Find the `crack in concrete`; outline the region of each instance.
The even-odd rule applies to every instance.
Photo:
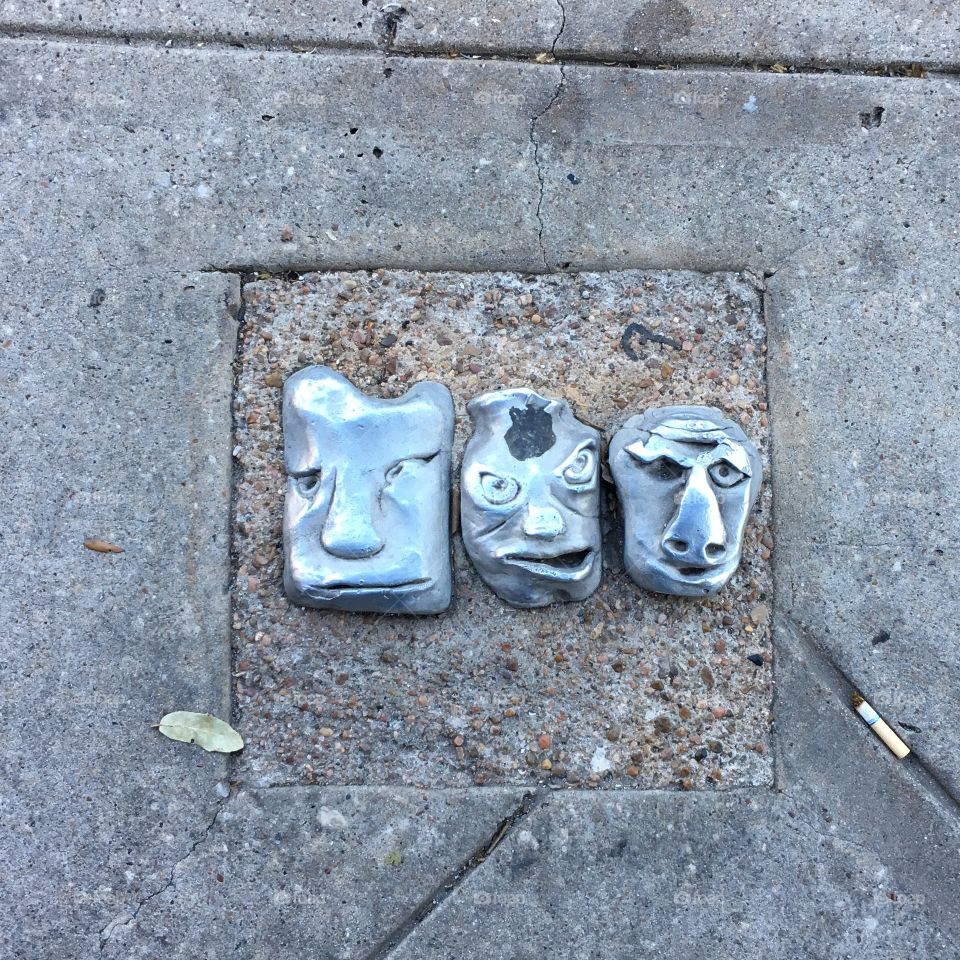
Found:
[[[883,862],[880,852],[876,849],[857,842],[839,834],[832,834],[819,829],[817,825],[795,810],[793,816],[785,818],[781,822],[790,829],[795,829],[799,833],[803,832],[798,828],[805,827],[811,833],[828,842],[844,846],[859,852],[875,861]]]
[[[551,98],[543,110],[531,118],[529,134],[529,140],[533,150],[533,157],[539,188],[535,214],[538,225],[538,244],[545,272],[550,270],[544,239],[545,226],[542,214],[542,209],[545,193],[545,180],[540,158],[540,144],[537,132],[537,126],[560,99],[566,79],[564,63],[558,61],[559,73],[557,85]],[[562,0],[557,0],[561,16],[561,23],[551,45],[550,56],[556,61],[556,48],[566,26],[566,11]]]
[[[151,901],[165,892],[174,884],[177,869],[189,859],[208,838],[221,813],[233,798],[232,794],[218,804],[211,819],[184,855],[174,862],[168,870],[166,880],[159,888],[140,899],[130,916],[121,921],[116,917],[99,929],[99,953],[102,957],[111,939],[117,931],[127,928],[135,922],[143,908]]]
[[[450,897],[459,889],[472,873],[484,863],[519,822],[527,817],[541,805],[546,796],[546,791],[525,792],[518,806],[506,817],[500,821],[490,837],[423,899],[413,911],[381,939],[366,956],[363,960],[385,960],[413,936],[416,930]]]

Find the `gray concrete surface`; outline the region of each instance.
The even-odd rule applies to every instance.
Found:
[[[893,5],[871,0],[847,0],[838,4],[824,0],[798,5],[776,0],[751,0],[747,3],[668,0],[615,0],[611,3],[592,0],[544,0],[520,4],[494,0],[465,7],[459,3],[410,0],[397,26],[394,48],[416,50],[513,51],[526,54],[551,52],[559,58],[586,58],[660,64],[715,62],[792,66],[833,65],[862,68],[920,62],[931,68],[956,67],[960,50],[960,20],[952,7],[920,0]]]
[[[0,927],[0,952],[7,956],[94,956],[99,930],[115,916],[129,916],[140,899],[163,887],[169,865],[187,853],[212,819],[229,773],[224,758],[182,751],[149,728],[167,711],[185,705],[229,716],[228,549],[230,370],[235,338],[236,279],[194,272],[132,278],[86,256],[73,259],[59,246],[63,262],[41,273],[24,267],[7,276],[0,324],[3,444],[0,620],[4,638],[0,807],[5,835],[1,892],[8,919]],[[82,545],[91,536],[122,546],[123,554],[94,553]],[[16,247],[4,245],[7,263],[18,262]],[[88,305],[97,289],[105,296],[100,307]]]
[[[147,956],[162,943],[165,956],[196,960],[234,955],[256,960],[305,956],[334,960],[368,957],[387,938],[404,930],[407,917],[444,893],[461,869],[484,850],[496,825],[522,810],[523,793],[495,788],[479,791],[281,788],[239,793],[225,804],[205,840],[173,870],[169,887],[144,904],[134,923],[116,927],[100,955],[112,958]]]
[[[0,5],[0,28],[12,32],[34,32],[83,36],[148,38],[163,43],[188,43],[201,46],[209,39],[239,45],[275,44],[309,52],[317,44],[345,47],[375,47],[386,40],[387,18],[380,0],[310,0],[294,3],[276,1],[265,4],[208,3],[200,2],[174,3],[169,0],[137,0],[119,5],[105,0],[88,0],[67,4],[39,4],[26,0],[4,0]]]
[[[82,24],[51,26],[82,35],[65,41],[3,39],[0,66],[3,301],[0,307],[4,471],[0,471],[4,648],[2,841],[4,911],[0,942],[12,957],[90,957],[101,944],[133,957],[165,950],[168,931],[199,930],[195,893],[219,864],[251,921],[272,915],[255,901],[254,864],[271,862],[272,798],[261,821],[224,762],[160,739],[150,727],[167,708],[197,706],[227,715],[229,395],[239,276],[206,271],[353,267],[747,269],[766,279],[776,511],[775,745],[781,793],[749,792],[717,797],[548,795],[500,834],[503,796],[467,795],[468,809],[428,796],[437,817],[407,873],[371,872],[368,956],[437,956],[449,951],[511,957],[546,941],[554,951],[613,957],[641,938],[645,950],[753,955],[951,956],[957,952],[957,720],[955,390],[958,238],[956,80],[646,70],[320,51],[317,55],[84,40]],[[842,702],[855,683],[893,720],[907,720],[917,755],[898,766]],[[389,797],[364,794],[343,862],[360,890],[369,837],[397,822]],[[295,956],[327,935],[342,950],[329,899],[300,919],[314,939],[285,941],[273,954]],[[212,952],[235,935],[213,894],[202,903]],[[310,866],[294,810],[285,855]],[[82,550],[87,535],[114,540],[127,551],[113,557]],[[873,62],[890,59],[890,46],[866,36],[856,53]],[[671,886],[684,896],[713,898],[695,912],[666,899]],[[919,32],[940,33],[939,13],[918,7]],[[6,6],[7,33],[34,15]],[[781,58],[807,41],[786,27]],[[483,862],[471,860],[482,835],[495,847]],[[135,29],[121,19],[94,31]]]
[[[4,0],[0,5],[0,31],[125,38],[131,36],[163,43],[202,45],[210,41],[242,45],[282,46],[301,52],[315,52],[318,47],[378,48],[414,52],[481,54],[533,57],[540,55],[652,64],[705,63],[848,67],[874,69],[918,63],[929,69],[955,69],[960,63],[960,18],[950,5],[926,0],[909,0],[893,5],[877,0],[845,0],[841,4],[820,0],[800,6],[781,0],[751,0],[747,3],[664,0],[528,0],[522,3],[492,0],[467,5],[457,0],[409,0],[403,4],[377,0],[308,0],[304,2],[239,5],[223,1],[172,3],[161,0],[140,0],[119,5],[100,0],[63,4],[41,4],[25,0]]]
[[[889,762],[885,746],[864,741],[860,721],[844,708],[845,683],[790,624],[782,624],[777,636],[779,694],[776,710],[783,770],[782,788],[774,792],[737,791],[725,794],[545,794],[491,855],[486,868],[465,876],[455,897],[447,898],[395,945],[394,960],[488,956],[493,942],[499,956],[534,960],[545,953],[564,958],[688,958],[692,956],[764,960],[771,957],[891,958],[909,955],[932,960],[957,955],[960,945],[958,829],[955,804],[911,760],[901,766]]]
[[[439,381],[451,390],[455,412],[452,487],[459,490],[462,455],[472,428],[467,402],[504,385],[524,384],[567,401],[578,416],[610,437],[635,411],[677,403],[720,406],[746,430],[768,462],[766,332],[759,293],[749,278],[729,274],[617,272],[533,275],[491,273],[379,271],[307,274],[292,282],[276,279],[245,285],[245,325],[238,351],[234,549],[235,713],[248,741],[239,769],[257,787],[288,783],[447,786],[547,783],[633,789],[673,785],[696,789],[770,785],[771,626],[763,611],[772,603],[771,484],[764,486],[745,536],[742,562],[733,582],[715,598],[694,603],[637,590],[623,571],[623,532],[611,485],[602,483],[603,577],[594,596],[533,611],[510,609],[479,578],[465,552],[457,516],[451,538],[454,594],[449,611],[434,617],[368,617],[304,609],[287,601],[282,585],[283,437],[277,411],[281,385],[295,370],[310,364],[330,365],[367,394],[398,396],[420,379]],[[637,339],[630,356],[622,345],[630,320],[648,321],[677,347]]]

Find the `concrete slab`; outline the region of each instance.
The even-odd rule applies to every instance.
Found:
[[[163,739],[152,727],[168,709],[197,709],[229,718],[228,583],[229,428],[232,362],[238,285],[232,278],[192,273],[132,279],[86,265],[69,264],[47,278],[7,274],[0,323],[0,408],[5,458],[0,478],[2,581],[0,619],[5,625],[2,736],[3,900],[16,908],[0,926],[0,950],[8,956],[95,955],[101,929],[164,884],[168,868],[202,835],[226,789],[226,760]],[[117,544],[124,553],[97,553],[83,547],[93,536]]]
[[[38,4],[23,0],[4,0],[0,7],[0,30],[27,30],[83,36],[130,37],[180,43],[216,42],[243,45],[279,45],[303,52],[344,47],[416,52],[555,56],[652,64],[701,63],[844,67],[851,70],[920,63],[928,69],[956,69],[960,61],[960,20],[952,7],[923,0],[910,0],[894,7],[879,0],[846,0],[839,4],[818,0],[799,9],[781,0],[751,0],[747,3],[664,0],[599,2],[595,0],[529,0],[521,4],[492,0],[467,5],[457,0],[410,0],[402,5],[376,0],[309,0],[291,5],[276,2],[239,9],[228,3],[171,3],[160,0],[142,0],[121,5],[95,0],[69,4]]]
[[[16,676],[5,704],[5,901],[13,905],[2,930],[6,953],[42,957],[91,954],[105,928],[160,891],[214,822],[223,767],[145,729],[172,701],[225,697],[227,677],[208,670],[225,646],[226,606],[217,589],[226,553],[213,522],[225,523],[226,473],[217,422],[192,419],[212,383],[221,413],[227,390],[223,300],[236,286],[196,271],[217,266],[308,269],[382,267],[536,270],[547,264],[577,268],[750,269],[767,276],[769,322],[777,327],[785,377],[773,389],[774,456],[796,506],[779,514],[774,559],[793,618],[888,714],[922,728],[908,733],[930,768],[956,792],[955,689],[949,545],[957,542],[955,480],[949,470],[957,277],[957,87],[951,82],[690,71],[650,71],[337,54],[329,57],[4,40],[0,71],[3,195],[15,201],[0,230],[5,264],[3,324],[12,330],[5,412],[4,448],[16,469],[3,471],[4,595],[0,603]],[[884,787],[882,804],[869,801],[887,754],[844,708],[808,733],[802,711],[781,726],[785,782],[791,782],[790,758],[822,752],[814,803],[873,821],[883,808],[882,852],[860,827],[844,831],[858,879],[883,866],[907,894],[928,896],[929,917],[913,914],[889,942],[929,957],[956,953],[953,834],[923,812],[936,785],[919,775]],[[698,807],[715,822],[677,821],[684,836],[713,827],[726,844],[710,846],[714,875],[753,904],[768,895],[763,879],[810,892],[790,917],[819,931],[823,954],[844,931],[829,898],[840,897],[845,915],[889,923],[866,879],[851,883],[834,860],[807,866],[820,841],[804,828],[793,842],[777,805],[759,827],[729,806]],[[569,921],[563,929],[621,930],[616,912],[577,884],[578,864],[562,857],[539,868],[571,891],[538,900]],[[803,659],[778,708],[833,702],[845,691],[819,692]],[[939,488],[924,492],[903,459],[887,471],[875,465],[904,451],[892,418],[916,434],[915,457]],[[116,557],[81,554],[76,544],[94,528],[128,549]],[[637,855],[605,894],[612,904],[653,869]],[[768,842],[737,875],[722,866],[755,830]],[[837,746],[861,744],[870,763],[855,773]],[[780,843],[788,846],[779,875],[762,858]],[[873,461],[854,421],[877,427]],[[75,488],[88,512],[75,518],[66,508]],[[194,522],[191,478],[200,478],[200,517]],[[846,481],[826,497],[818,472]],[[735,925],[747,919],[730,905],[718,916]],[[138,435],[122,429],[129,410],[143,427]],[[833,538],[813,544],[810,518]],[[87,307],[98,288],[107,292],[99,313]],[[490,924],[477,924],[476,942],[491,942]],[[860,450],[858,462],[842,462],[844,447]],[[91,701],[74,708],[70,684]],[[351,155],[341,143],[369,136]],[[891,849],[914,867],[887,863]],[[655,841],[635,819],[636,839]],[[62,906],[63,876],[74,901]]]
[[[912,857],[935,856],[951,875],[934,897],[913,883],[910,874],[893,868],[882,847],[832,833],[828,816],[784,798],[694,795],[594,795],[577,797],[553,794],[515,828],[493,856],[390,954],[397,960],[489,957],[494,943],[495,956],[534,960],[547,948],[556,957],[660,958],[676,960],[702,954],[756,960],[804,955],[877,958],[910,955],[931,960],[953,954],[957,944],[956,918],[942,908],[957,888],[956,863],[946,845],[921,841],[911,848]]]
[[[200,51],[25,41],[7,45],[8,58],[0,68],[8,139],[32,163],[4,165],[4,190],[25,200],[8,225],[17,235],[17,255],[36,263],[51,252],[46,230],[34,229],[38,222],[76,239],[75,253],[143,269],[151,264],[246,270],[418,264],[420,268],[542,269],[538,214],[539,186],[529,125],[551,100],[555,77],[522,64],[478,63],[467,72],[455,63],[390,62],[370,53],[305,58],[288,54]],[[504,90],[511,93],[506,107],[495,100]]]
[[[400,17],[394,45],[396,49],[444,51],[538,53],[652,64],[735,63],[793,66],[842,65],[853,69],[895,63],[921,62],[932,68],[955,68],[960,60],[960,20],[950,7],[916,0],[893,7],[878,0],[846,0],[840,4],[818,1],[800,8],[778,0],[751,0],[747,3],[665,0],[598,2],[594,0],[542,0],[520,4],[490,0],[477,4],[411,0]]]
[[[161,943],[167,956],[195,960],[234,954],[256,960],[310,956],[330,960],[370,957],[382,942],[400,934],[407,916],[439,896],[487,845],[501,823],[521,808],[522,796],[518,791],[490,789],[479,792],[352,789],[280,788],[241,793],[227,802],[202,841],[171,871],[169,887],[143,905],[134,921],[114,930],[101,956],[120,958],[150,956]]]
[[[42,5],[23,0],[4,0],[0,5],[0,28],[13,32],[19,29],[88,37],[134,37],[165,42],[192,42],[199,46],[210,40],[235,44],[277,44],[307,52],[319,45],[327,47],[375,47],[384,39],[387,24],[379,2],[371,5],[370,0],[307,0],[293,4],[276,2],[239,7],[230,3],[172,3],[167,0],[137,0],[119,5],[103,0],[85,0],[79,3]]]
[[[439,380],[453,393],[456,415],[453,487],[458,492],[461,455],[472,428],[465,404],[486,391],[523,384],[568,401],[577,415],[603,432],[605,443],[626,419],[649,406],[683,403],[715,405],[746,429],[766,457],[765,332],[756,287],[739,275],[621,272],[539,275],[379,271],[308,274],[293,284],[277,280],[248,284],[236,400],[235,661],[237,718],[249,743],[241,769],[258,787],[282,782],[410,784],[444,786],[542,781],[609,788],[769,786],[771,778],[768,732],[772,678],[769,628],[772,588],[769,555],[772,484],[769,474],[745,537],[743,563],[730,585],[710,600],[662,597],[635,587],[623,571],[623,523],[606,465],[601,508],[604,575],[597,593],[581,603],[558,603],[539,610],[512,610],[482,583],[465,553],[457,521],[452,528],[454,599],[447,613],[429,617],[390,617],[309,610],[290,604],[283,593],[281,529],[285,481],[279,412],[282,383],[292,372],[314,362],[334,367],[366,393],[398,397],[420,380]]]
[[[866,263],[881,236],[889,256],[900,250],[914,267],[923,237],[925,253],[952,236],[951,206],[939,198],[958,138],[949,118],[957,106],[957,88],[950,82],[693,71],[670,72],[586,67],[551,68],[489,61],[390,60],[366,53],[307,58],[271,53],[136,49],[26,41],[11,45],[2,77],[10,135],[36,160],[28,174],[48,186],[31,191],[26,165],[9,166],[4,188],[29,198],[18,242],[25,257],[38,258],[48,246],[28,224],[61,222],[90,252],[118,262],[177,259],[195,266],[283,270],[353,267],[515,269],[631,267],[773,271],[785,266],[844,261],[848,269]],[[142,95],[123,94],[133,73],[141,79]],[[71,190],[84,204],[65,201]]]
[[[960,498],[960,483],[947,452],[960,443],[957,312],[960,301],[956,285],[908,268],[885,269],[887,279],[898,277],[897,287],[880,291],[859,270],[833,277],[805,277],[788,270],[771,280],[771,384],[777,475],[783,492],[777,508],[778,549],[777,583],[783,612],[808,632],[913,746],[956,790],[960,780],[960,760],[950,732],[960,721],[960,706],[953,692],[960,688],[960,669],[954,625],[960,621],[956,515],[951,506]],[[823,311],[825,297],[834,297],[840,310]],[[943,277],[952,276],[953,267],[944,265]]]
[[[827,273],[857,280],[840,309],[850,318],[852,299],[891,290],[889,270],[923,276],[928,266],[948,262],[938,251],[943,243],[956,244],[950,198],[945,198],[941,176],[958,147],[957,129],[946,119],[958,100],[958,86],[951,81],[897,81],[879,78],[800,77],[701,70],[655,72],[567,65],[550,108],[536,119],[533,135],[545,187],[541,207],[548,263],[560,267],[606,264],[612,260],[667,266],[685,262],[706,270],[750,266],[759,274],[772,274],[789,265],[800,276]],[[932,275],[922,283],[935,288]]]

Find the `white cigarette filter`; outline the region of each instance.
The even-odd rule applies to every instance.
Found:
[[[910,753],[910,748],[891,728],[880,716],[872,706],[858,693],[853,694],[853,704],[856,710],[868,725],[893,753],[898,759],[902,759]]]

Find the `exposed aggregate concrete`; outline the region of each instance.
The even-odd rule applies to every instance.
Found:
[[[465,402],[487,389],[525,385],[568,400],[579,417],[611,435],[628,417],[652,404],[714,404],[742,423],[768,462],[765,375],[766,334],[757,292],[745,278],[730,274],[616,272],[546,275],[382,271],[314,274],[292,282],[272,279],[248,285],[235,416],[237,464],[234,627],[237,722],[248,744],[241,763],[254,783],[402,784],[440,786],[545,781],[579,786],[707,788],[769,784],[770,621],[771,490],[768,476],[746,536],[742,569],[717,597],[702,601],[662,597],[637,589],[623,572],[621,522],[606,466],[602,494],[605,572],[599,591],[587,601],[523,611],[506,606],[477,578],[454,529],[454,600],[450,610],[436,618],[311,611],[288,604],[282,592],[281,520],[284,484],[279,403],[285,377],[310,362],[332,365],[373,396],[397,397],[419,380],[434,379],[449,385],[457,408],[454,473],[470,430]]]

